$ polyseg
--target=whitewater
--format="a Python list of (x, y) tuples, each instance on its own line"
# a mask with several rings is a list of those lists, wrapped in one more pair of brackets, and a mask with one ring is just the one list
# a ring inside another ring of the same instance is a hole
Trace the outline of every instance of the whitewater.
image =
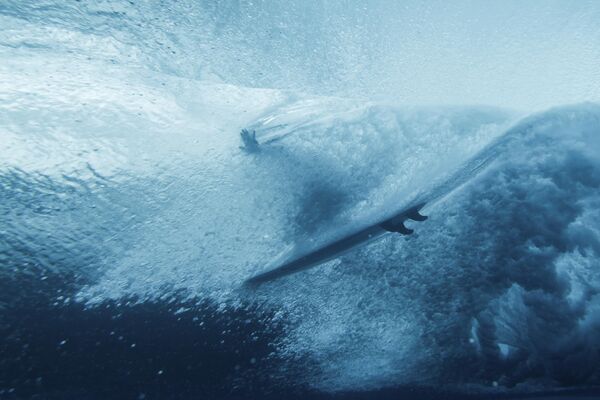
[[(0, 333), (7, 338), (0, 346), (0, 398), (101, 398), (110, 385), (120, 388), (113, 398), (175, 398), (249, 396), (284, 393), (336, 396), (382, 390), (433, 390), (464, 395), (510, 395), (596, 389), (600, 383), (600, 143), (600, 31), (596, 26), (600, 9), (594, 2), (490, 5), (480, 2), (418, 4), (297, 2), (193, 2), (108, 1), (46, 2), (4, 1), (0, 7)], [(283, 252), (311, 249), (424, 199), (427, 222), (407, 223), (414, 235), (390, 234), (328, 262), (249, 291), (243, 281), (262, 271)], [(256, 133), (260, 151), (249, 151), (239, 136), (243, 128)], [(111, 353), (120, 342), (128, 352), (140, 347), (145, 356)], [(61, 368), (76, 377), (62, 380)]]

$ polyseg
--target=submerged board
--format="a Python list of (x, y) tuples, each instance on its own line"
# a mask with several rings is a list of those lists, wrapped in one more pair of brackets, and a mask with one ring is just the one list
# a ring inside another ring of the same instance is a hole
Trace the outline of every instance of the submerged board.
[(362, 245), (378, 238), (382, 235), (388, 232), (395, 232), (404, 235), (408, 235), (414, 232), (403, 224), (406, 220), (423, 221), (427, 218), (418, 212), (426, 205), (423, 203), (405, 208), (394, 216), (381, 221), (377, 223), (358, 230), (337, 240), (332, 241), (315, 250), (308, 253), (291, 258), (272, 268), (249, 279), (245, 283), (249, 286), (258, 286), (262, 284), (288, 275), (302, 271), (336, 258), (360, 245)]

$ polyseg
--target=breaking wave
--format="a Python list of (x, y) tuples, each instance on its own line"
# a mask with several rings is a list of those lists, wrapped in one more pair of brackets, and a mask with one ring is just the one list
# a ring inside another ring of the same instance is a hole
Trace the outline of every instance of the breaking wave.
[[(167, 351), (186, 352), (176, 341), (205, 343), (199, 358), (231, 356), (219, 366), (218, 384), (238, 388), (257, 380), (270, 387), (301, 387), (323, 393), (419, 386), (488, 393), (593, 387), (600, 385), (600, 106), (590, 101), (531, 113), (498, 107), (452, 106), (414, 106), (342, 92), (323, 65), (357, 82), (370, 67), (366, 61), (351, 69), (347, 53), (323, 38), (347, 21), (339, 15), (328, 25), (311, 17), (323, 14), (318, 1), (299, 11), (307, 19), (282, 19), (277, 49), (248, 46), (241, 34), (251, 21), (267, 21), (262, 7), (215, 8), (181, 2), (169, 9), (130, 2), (83, 3), (80, 7), (44, 3), (8, 2), (0, 7), (0, 143), (0, 311), (0, 330), (10, 338), (1, 348), (0, 395), (43, 387), (35, 373), (44, 369), (22, 345), (45, 349), (36, 337), (55, 322), (45, 320), (44, 313), (58, 313), (65, 336), (72, 334), (66, 321), (80, 321), (84, 337), (120, 336), (108, 327), (117, 324), (143, 344), (143, 336), (123, 316), (157, 325), (185, 319), (190, 336), (167, 333), (157, 339), (169, 343)], [(302, 240), (325, 241), (331, 233), (379, 220), (393, 209), (425, 195), (433, 199), (424, 209), (430, 219), (417, 225), (413, 236), (390, 235), (323, 265), (250, 291), (241, 288), (243, 281), (258, 272), (281, 251)], [(309, 27), (323, 29), (317, 48), (331, 51), (321, 67), (310, 70), (301, 54), (310, 44)], [(144, 354), (176, 369), (180, 379), (195, 379), (157, 349)], [(241, 149), (240, 129), (255, 131), (260, 150)], [(238, 72), (226, 62), (234, 57), (256, 63)], [(363, 43), (350, 30), (344, 43)], [(243, 351), (234, 343), (254, 343), (255, 349)], [(76, 339), (81, 353), (94, 343)], [(256, 41), (272, 34), (251, 29)], [(201, 393), (217, 390), (202, 380)], [(54, 374), (52, 390), (64, 390)], [(287, 60), (286, 69), (273, 66), (276, 60)], [(284, 35), (298, 33), (298, 44)], [(369, 60), (367, 47), (356, 50)]]

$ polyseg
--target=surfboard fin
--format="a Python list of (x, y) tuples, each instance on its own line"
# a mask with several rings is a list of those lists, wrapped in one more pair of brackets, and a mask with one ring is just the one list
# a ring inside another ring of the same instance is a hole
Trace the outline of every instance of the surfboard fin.
[(428, 217), (421, 214), (420, 214), (418, 209), (413, 209), (408, 215), (407, 213), (407, 218), (416, 221), (422, 221), (420, 222), (427, 220)]
[(389, 232), (393, 232), (402, 234), (403, 235), (408, 235), (412, 234), (415, 230), (410, 229), (405, 226), (403, 222), (398, 223), (394, 223), (390, 221), (386, 221), (379, 225), (381, 226), (381, 227)]

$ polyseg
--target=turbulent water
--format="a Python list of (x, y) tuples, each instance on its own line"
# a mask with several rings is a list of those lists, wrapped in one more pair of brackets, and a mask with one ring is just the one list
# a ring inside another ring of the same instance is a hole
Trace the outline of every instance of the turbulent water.
[[(0, 3), (0, 398), (277, 398), (283, 395), (314, 398), (437, 398), (521, 395), (536, 393), (596, 393), (600, 382), (600, 102), (598, 4), (591, 2), (502, 3), (467, 2), (415, 4), (300, 2), (7, 1)], [(417, 232), (410, 236), (391, 234), (323, 265), (250, 290), (242, 285), (284, 250), (307, 241), (315, 245), (379, 220), (414, 200), (425, 198), (428, 221), (408, 224)], [(259, 149), (244, 148), (239, 132), (245, 128), (256, 133)]]

